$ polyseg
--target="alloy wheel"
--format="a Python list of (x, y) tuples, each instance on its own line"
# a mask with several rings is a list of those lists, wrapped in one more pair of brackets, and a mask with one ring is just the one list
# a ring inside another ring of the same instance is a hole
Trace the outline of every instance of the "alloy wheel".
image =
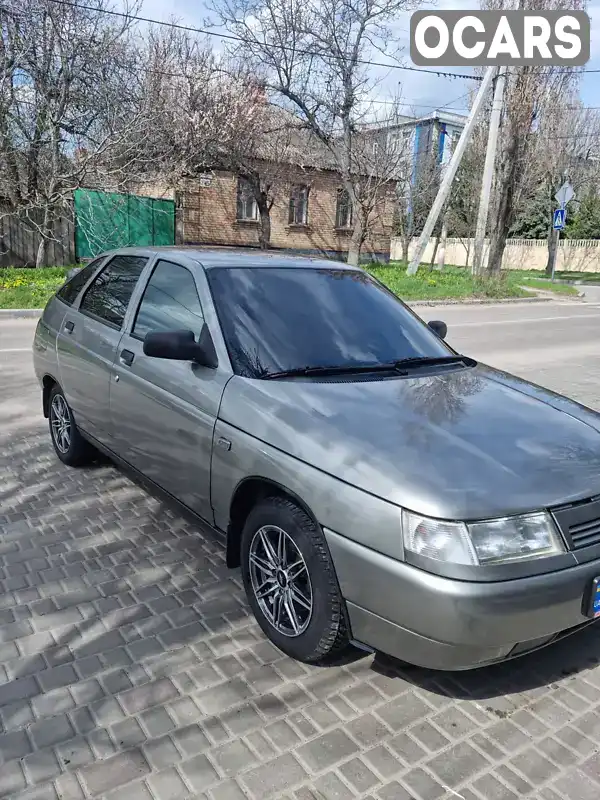
[(249, 548), (249, 568), (252, 590), (262, 612), (268, 621), (280, 634), (290, 637), (300, 636), (309, 625), (313, 610), (313, 592), (307, 565), (299, 549), (291, 537), (281, 528), (271, 525), (266, 525), (258, 529), (254, 535)]
[(50, 412), (52, 433), (55, 444), (59, 451), (64, 454), (68, 452), (71, 444), (71, 419), (69, 409), (65, 399), (61, 394), (55, 394), (52, 400)]

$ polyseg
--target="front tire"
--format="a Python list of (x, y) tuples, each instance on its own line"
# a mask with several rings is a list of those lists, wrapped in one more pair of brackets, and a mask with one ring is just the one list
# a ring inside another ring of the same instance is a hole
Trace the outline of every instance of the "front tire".
[(339, 654), (348, 646), (350, 639), (344, 602), (340, 592), (332, 561), (322, 531), (304, 510), (287, 498), (271, 497), (259, 502), (248, 516), (242, 532), (241, 551), (242, 575), (248, 599), (258, 623), (269, 639), (282, 651), (297, 660), (307, 663), (318, 663)]
[(63, 463), (69, 466), (85, 466), (94, 461), (98, 454), (94, 447), (82, 436), (78, 429), (69, 405), (60, 386), (56, 384), (52, 389), (50, 394), (48, 411), (50, 434), (53, 446), (58, 457)]

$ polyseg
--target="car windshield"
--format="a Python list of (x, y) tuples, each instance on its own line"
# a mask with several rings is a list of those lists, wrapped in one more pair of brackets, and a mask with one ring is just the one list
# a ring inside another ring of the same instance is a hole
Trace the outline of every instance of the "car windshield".
[(379, 365), (409, 358), (436, 358), (451, 355), (452, 351), (425, 325), (420, 321), (389, 291), (364, 272), (340, 268), (214, 268), (207, 271), (209, 283), (234, 370), (238, 374), (259, 379), (269, 374), (312, 367)]

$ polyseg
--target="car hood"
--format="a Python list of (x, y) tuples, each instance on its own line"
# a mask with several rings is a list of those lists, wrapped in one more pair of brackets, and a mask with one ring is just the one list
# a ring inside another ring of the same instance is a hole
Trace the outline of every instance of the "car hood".
[(412, 377), (381, 380), (251, 380), (235, 376), (226, 386), (219, 417), (275, 448), (363, 490), (414, 511), (448, 519), (480, 519), (534, 510), (600, 494), (600, 415), (575, 402), (516, 377), (480, 364), (474, 368), (437, 370), (437, 374), (414, 373)]

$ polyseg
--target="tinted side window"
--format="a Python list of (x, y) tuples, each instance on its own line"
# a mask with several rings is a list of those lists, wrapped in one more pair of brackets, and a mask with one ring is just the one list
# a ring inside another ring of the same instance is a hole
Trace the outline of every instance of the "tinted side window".
[(132, 332), (136, 336), (142, 338), (150, 331), (191, 330), (198, 336), (202, 328), (204, 319), (193, 276), (187, 268), (165, 261), (159, 261), (155, 267), (143, 295)]
[(57, 293), (57, 297), (67, 304), (72, 305), (80, 291), (97, 268), (102, 260), (102, 258), (98, 258), (88, 264), (81, 269), (70, 279), (63, 285)]
[(135, 256), (124, 255), (114, 257), (99, 274), (84, 294), (80, 307), (81, 310), (97, 317), (118, 328), (122, 326), (130, 299), (138, 279), (147, 262), (147, 258)]

